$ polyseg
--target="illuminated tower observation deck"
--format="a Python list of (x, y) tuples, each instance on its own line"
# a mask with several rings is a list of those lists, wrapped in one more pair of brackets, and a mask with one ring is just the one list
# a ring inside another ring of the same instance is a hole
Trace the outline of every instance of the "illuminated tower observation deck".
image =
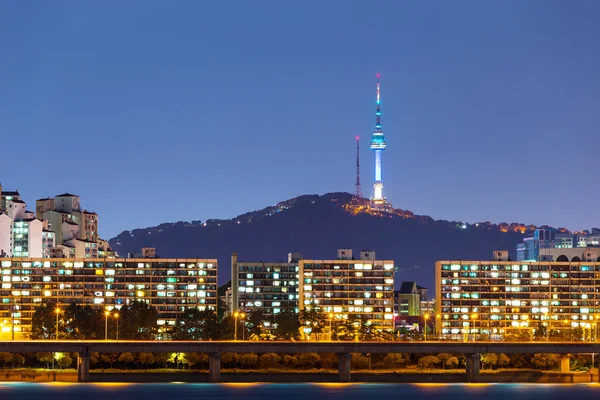
[(382, 209), (387, 208), (386, 200), (383, 194), (382, 167), (382, 151), (386, 149), (386, 144), (381, 125), (380, 93), (380, 75), (377, 73), (377, 86), (376, 109), (376, 123), (370, 144), (370, 148), (374, 151), (375, 157), (375, 171), (373, 193), (371, 200), (372, 206), (373, 208)]

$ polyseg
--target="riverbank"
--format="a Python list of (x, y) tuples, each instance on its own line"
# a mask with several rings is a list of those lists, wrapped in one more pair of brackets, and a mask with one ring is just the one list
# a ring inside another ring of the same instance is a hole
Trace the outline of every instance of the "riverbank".
[[(116, 382), (139, 383), (181, 382), (200, 383), (208, 382), (208, 371), (196, 370), (134, 370), (130, 371), (116, 370), (92, 370), (90, 376), (91, 382)], [(500, 370), (496, 371), (481, 371), (479, 378), (479, 383), (584, 383), (599, 382), (597, 371), (583, 373), (579, 372), (562, 372), (526, 370)], [(221, 374), (221, 382), (238, 383), (263, 382), (274, 383), (301, 383), (305, 382), (326, 383), (339, 382), (337, 371), (331, 370), (296, 371), (292, 372), (280, 371), (255, 371), (222, 369)], [(466, 375), (464, 370), (443, 370), (431, 371), (398, 370), (394, 371), (352, 371), (351, 382), (382, 383), (465, 383)], [(0, 371), (0, 382), (77, 382), (77, 374), (75, 370), (49, 370), (22, 369)]]

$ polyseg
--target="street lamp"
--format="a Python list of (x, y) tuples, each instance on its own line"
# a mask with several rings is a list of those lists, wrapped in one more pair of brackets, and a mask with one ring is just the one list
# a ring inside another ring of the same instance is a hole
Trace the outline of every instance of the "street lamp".
[(427, 323), (429, 319), (429, 314), (425, 314), (424, 317), (424, 339), (425, 343), (427, 339)]
[(108, 319), (110, 315), (110, 311), (106, 310), (108, 311), (105, 311), (105, 340), (109, 339), (108, 338)]
[[(237, 341), (237, 338), (238, 318), (243, 319), (245, 318), (245, 313), (242, 312), (242, 313), (236, 311), (235, 313), (234, 311), (234, 340)], [(243, 341), (244, 339), (245, 334), (243, 332)]]
[(119, 313), (115, 313), (114, 316), (116, 320), (116, 339), (118, 342), (119, 336)]
[(473, 336), (475, 342), (476, 340), (476, 334), (475, 327), (476, 329), (475, 322), (476, 318), (477, 320), (477, 314), (473, 313), (471, 316), (471, 318), (473, 321), (473, 327), (474, 334)]
[(440, 340), (440, 335), (442, 330), (441, 319), (441, 314), (436, 314), (436, 324), (435, 328), (437, 335), (437, 340)]
[(246, 328), (245, 315), (246, 317), (245, 313), (241, 313), (240, 318), (244, 321), (243, 324), (243, 333), (242, 331), (243, 336), (242, 340), (245, 341), (245, 332)]
[(332, 339), (332, 325), (333, 313), (329, 313), (329, 320), (330, 336), (330, 342)]
[[(59, 316), (61, 312), (61, 310), (58, 306), (55, 310), (56, 316), (56, 340), (58, 340), (59, 328)], [(13, 328), (14, 330), (14, 327)]]

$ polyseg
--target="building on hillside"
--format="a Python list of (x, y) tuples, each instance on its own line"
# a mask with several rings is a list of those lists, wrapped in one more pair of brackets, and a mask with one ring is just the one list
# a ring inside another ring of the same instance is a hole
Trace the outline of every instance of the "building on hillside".
[[(556, 254), (560, 257), (559, 251), (552, 249), (570, 249), (592, 247), (596, 247), (600, 246), (600, 229), (594, 228), (590, 231), (584, 231), (572, 233), (552, 228), (540, 228), (535, 230), (533, 236), (524, 238), (522, 243), (517, 244), (517, 261), (538, 261), (545, 260), (548, 256)], [(568, 251), (569, 254), (577, 254), (577, 251)], [(566, 253), (564, 255), (568, 257)]]
[(217, 310), (217, 259), (90, 259), (2, 258), (0, 264), (3, 281), (0, 297), (7, 300), (0, 303), (0, 318), (4, 318), (0, 339), (5, 340), (11, 338), (14, 329), (15, 339), (28, 339), (31, 332), (32, 317), (35, 310), (42, 302), (53, 302), (63, 309), (73, 303), (84, 306), (88, 305), (99, 309), (113, 311), (135, 301), (142, 301), (156, 308), (158, 315), (159, 332), (162, 338), (167, 337), (180, 313), (189, 308)]
[(333, 314), (333, 319), (345, 319), (352, 315), (356, 315), (366, 318), (371, 325), (377, 330), (392, 331), (394, 327), (394, 262), (389, 260), (299, 260), (299, 310), (317, 308), (328, 314)]
[(52, 239), (49, 233), (44, 234), (44, 223), (36, 219), (33, 212), (27, 211), (26, 203), (18, 198), (7, 198), (5, 202), (6, 213), (0, 213), (0, 254), (4, 254), (7, 257), (43, 257), (45, 252), (44, 245), (49, 243)]
[(600, 263), (588, 261), (574, 262), (562, 262), (540, 261), (533, 262), (513, 261), (449, 261), (436, 262), (436, 309), (440, 310), (441, 318), (438, 333), (448, 339), (461, 340), (468, 335), (486, 339), (501, 340), (532, 335), (543, 326), (546, 333), (581, 327), (587, 330), (600, 316), (600, 309), (597, 305), (600, 300), (600, 281), (596, 279), (600, 271)]

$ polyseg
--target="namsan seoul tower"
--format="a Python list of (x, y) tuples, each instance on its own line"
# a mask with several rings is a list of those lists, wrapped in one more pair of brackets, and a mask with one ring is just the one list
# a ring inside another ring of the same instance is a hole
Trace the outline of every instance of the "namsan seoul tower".
[(382, 167), (382, 151), (386, 149), (386, 144), (381, 125), (380, 91), (380, 75), (377, 73), (376, 96), (376, 122), (375, 127), (370, 144), (370, 148), (374, 151), (375, 157), (375, 169), (373, 190), (373, 194), (371, 200), (371, 207), (383, 211), (389, 207), (383, 194)]

